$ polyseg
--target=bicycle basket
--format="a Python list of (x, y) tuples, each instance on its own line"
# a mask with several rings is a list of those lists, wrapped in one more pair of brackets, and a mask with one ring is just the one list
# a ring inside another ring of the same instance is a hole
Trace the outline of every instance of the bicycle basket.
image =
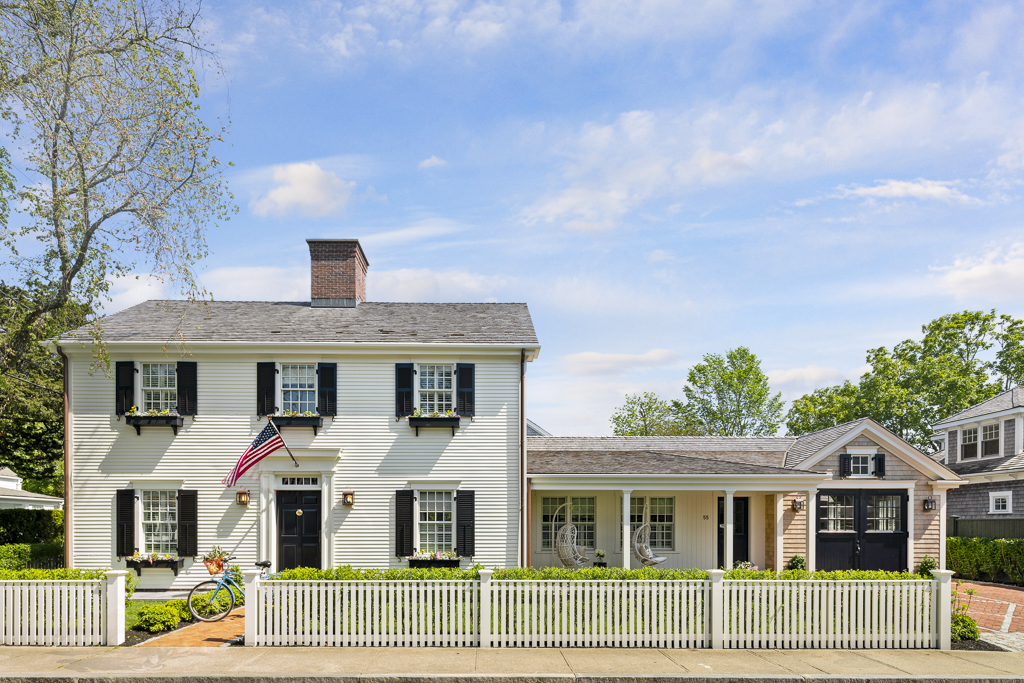
[(210, 560), (202, 560), (207, 569), (209, 574), (213, 575), (219, 573), (223, 571), (223, 558), (217, 558)]

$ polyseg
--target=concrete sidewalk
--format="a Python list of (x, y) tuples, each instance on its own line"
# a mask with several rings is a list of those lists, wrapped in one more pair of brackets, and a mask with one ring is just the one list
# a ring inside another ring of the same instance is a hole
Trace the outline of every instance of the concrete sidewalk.
[(249, 683), (277, 676), (304, 683), (341, 683), (367, 677), (401, 682), (429, 678), (435, 683), (446, 680), (475, 682), (584, 681), (597, 677), (605, 683), (619, 679), (631, 683), (670, 679), (806, 681), (819, 680), (899, 681), (916, 680), (1014, 680), (1024, 676), (1024, 653), (909, 650), (748, 650), (555, 649), (361, 648), (157, 648), (71, 648), (0, 647), (0, 682), (57, 676), (106, 683), (144, 678), (148, 681), (215, 681)]

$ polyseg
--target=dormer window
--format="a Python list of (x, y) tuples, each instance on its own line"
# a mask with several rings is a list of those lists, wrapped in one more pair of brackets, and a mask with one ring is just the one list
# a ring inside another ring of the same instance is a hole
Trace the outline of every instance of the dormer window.
[(978, 432), (977, 428), (966, 428), (962, 431), (961, 450), (961, 460), (972, 459), (978, 457)]
[(998, 424), (986, 425), (982, 427), (982, 457), (993, 456), (998, 456), (1000, 451), (999, 442), (1000, 429)]

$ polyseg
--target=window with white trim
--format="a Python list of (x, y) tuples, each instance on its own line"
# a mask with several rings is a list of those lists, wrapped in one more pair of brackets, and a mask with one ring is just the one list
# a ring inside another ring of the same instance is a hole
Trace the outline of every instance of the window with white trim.
[(650, 499), (649, 520), (651, 527), (650, 545), (652, 549), (667, 550), (672, 550), (674, 546), (674, 497), (653, 497)]
[(427, 413), (437, 411), (442, 413), (453, 409), (453, 365), (418, 365), (419, 385), (419, 409)]
[(851, 456), (851, 476), (870, 476), (870, 455), (855, 454)]
[(577, 530), (577, 545), (593, 549), (596, 548), (596, 497), (573, 497), (570, 502), (571, 513), (570, 517)]
[(142, 490), (142, 531), (144, 541), (142, 545), (145, 553), (177, 554), (177, 492), (173, 490)]
[(541, 549), (546, 550), (554, 550), (558, 529), (565, 524), (565, 509), (561, 507), (566, 503), (565, 497), (543, 497), (542, 502), (541, 531)]
[(173, 412), (177, 410), (176, 377), (176, 363), (142, 363), (142, 411), (169, 411)]
[(454, 552), (454, 495), (452, 491), (418, 491), (419, 552)]
[(1008, 491), (1003, 491), (999, 492), (989, 492), (990, 502), (989, 514), (1008, 514), (1012, 513), (1012, 492)]
[(316, 364), (281, 364), (282, 390), (282, 410), (300, 413), (316, 411)]
[(978, 458), (978, 432), (977, 428), (966, 428), (962, 430), (961, 438), (960, 455), (960, 460)]
[(982, 457), (991, 456), (998, 456), (1000, 451), (1000, 444), (999, 442), (1000, 428), (998, 423), (996, 424), (982, 426), (982, 440), (981, 445)]

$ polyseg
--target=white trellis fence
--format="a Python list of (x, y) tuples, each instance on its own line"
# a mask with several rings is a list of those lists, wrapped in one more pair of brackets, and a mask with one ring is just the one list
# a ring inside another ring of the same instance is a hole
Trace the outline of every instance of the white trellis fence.
[(109, 571), (105, 579), (87, 580), (22, 580), (0, 581), (0, 641), (4, 645), (82, 646), (97, 645), (118, 645), (124, 642), (125, 626), (125, 571)]
[(768, 648), (950, 648), (950, 571), (935, 572), (935, 581), (723, 581), (724, 571), (712, 570), (708, 581), (491, 581), (491, 571), (483, 570), (479, 581), (258, 581), (258, 572), (246, 572), (246, 645), (558, 647)]

